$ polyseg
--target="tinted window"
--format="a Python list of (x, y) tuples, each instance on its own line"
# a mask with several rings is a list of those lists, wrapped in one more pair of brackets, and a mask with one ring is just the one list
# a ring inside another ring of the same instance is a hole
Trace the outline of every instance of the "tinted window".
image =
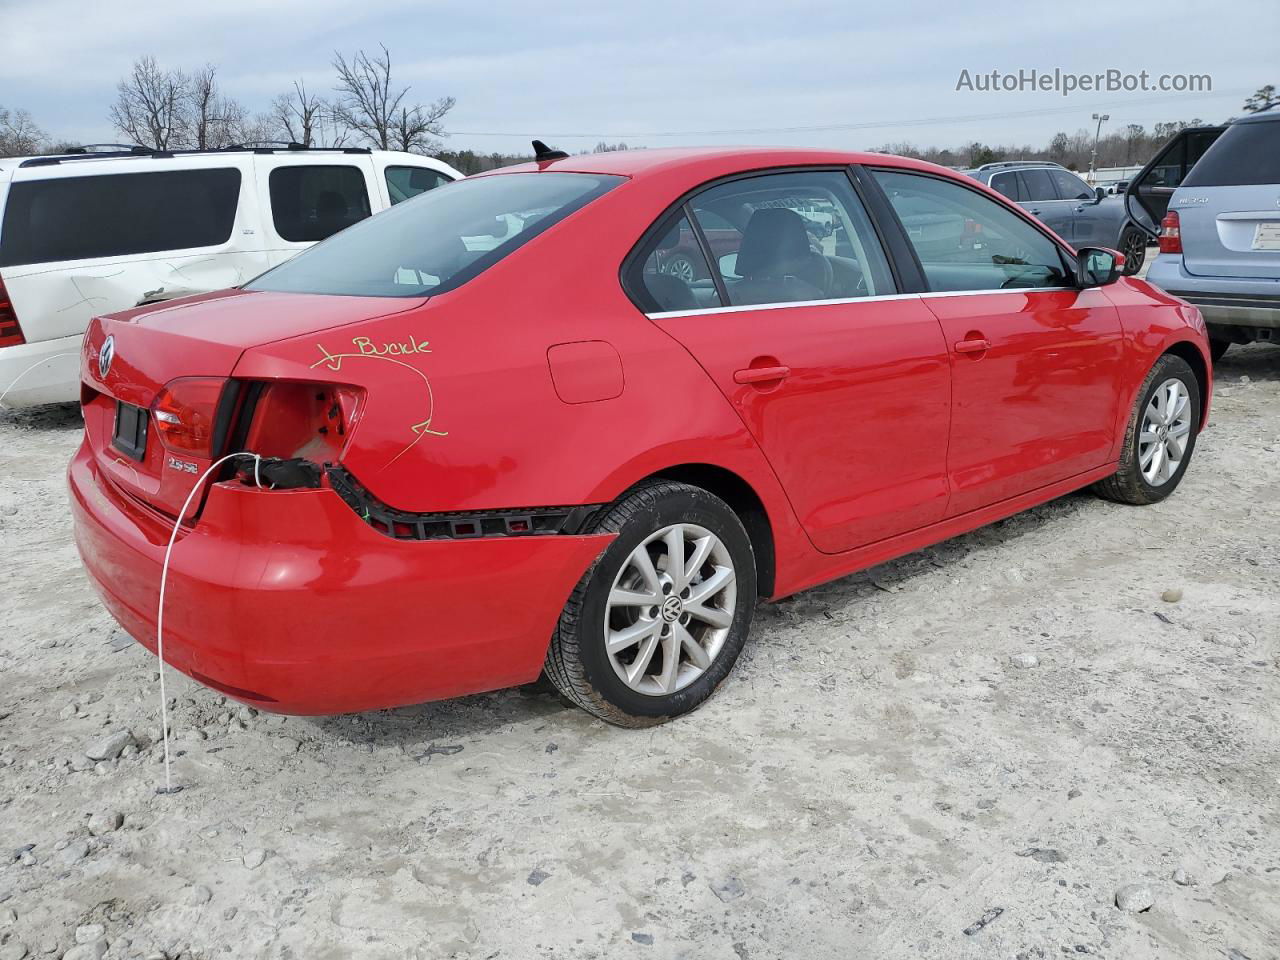
[(109, 257), (221, 245), (230, 238), (237, 210), (241, 176), (238, 169), (227, 168), (61, 178), (13, 183), (10, 187), (0, 239), (0, 266)]
[(991, 188), (1017, 202), (1024, 199), (1017, 174), (1012, 172), (993, 175), (990, 181)]
[(284, 240), (294, 242), (312, 242), (322, 240), (369, 216), (371, 211), (364, 175), (359, 167), (339, 165), (278, 167), (270, 172), (269, 189), (273, 221), (277, 234)]
[(1271, 121), (1238, 123), (1230, 125), (1196, 163), (1182, 183), (1189, 187), (1205, 187), (1214, 186), (1280, 184), (1280, 119)]
[(1066, 171), (1058, 170), (1048, 171), (1056, 186), (1061, 199), (1074, 200), (1091, 200), (1095, 198), (1095, 191), (1078, 177)]
[(697, 238), (686, 217), (681, 213), (669, 225), (662, 227), (641, 252), (642, 256), (639, 284), (646, 300), (645, 309), (657, 312), (686, 310), (722, 306), (710, 269)]
[(1029, 169), (1018, 172), (1023, 182), (1024, 200), (1029, 202), (1034, 201), (1042, 201), (1057, 200), (1058, 196), (1048, 172), (1043, 169)]
[(563, 173), (499, 174), (457, 181), (445, 190), (432, 190), (410, 203), (402, 204), (305, 251), (247, 285), (247, 289), (341, 295), (418, 297), (457, 287), (496, 262), (533, 237), (621, 182), (620, 177)]
[(393, 205), (446, 183), (452, 182), (451, 178), (441, 172), (422, 167), (390, 166), (385, 169), (385, 177), (391, 204)]
[(961, 185), (933, 177), (878, 170), (874, 174), (888, 196), (920, 260), (932, 291), (947, 291), (1068, 286), (1068, 276), (1056, 244), (1020, 216), (991, 199)]
[(888, 266), (873, 229), (844, 172), (814, 171), (761, 176), (720, 184), (696, 196), (689, 204), (705, 233), (732, 306), (852, 298), (894, 292)]

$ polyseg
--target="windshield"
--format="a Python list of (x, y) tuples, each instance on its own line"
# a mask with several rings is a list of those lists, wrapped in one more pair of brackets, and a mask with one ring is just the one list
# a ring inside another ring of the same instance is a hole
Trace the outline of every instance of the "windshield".
[(497, 175), (457, 181), (424, 193), (351, 227), (264, 274), (245, 286), (249, 290), (361, 296), (422, 297), (456, 287), (477, 275), (544, 230), (619, 184), (623, 177), (569, 173), (528, 173)]

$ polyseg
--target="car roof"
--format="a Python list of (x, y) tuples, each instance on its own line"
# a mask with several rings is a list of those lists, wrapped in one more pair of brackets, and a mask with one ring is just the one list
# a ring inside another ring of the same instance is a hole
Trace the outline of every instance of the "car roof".
[(237, 166), (250, 163), (255, 155), (265, 155), (296, 160), (303, 163), (316, 162), (305, 158), (365, 157), (371, 156), (407, 164), (424, 166), (444, 172), (452, 171), (448, 164), (433, 157), (399, 151), (336, 147), (299, 149), (275, 148), (252, 148), (174, 151), (130, 154), (114, 153), (87, 153), (29, 156), (0, 159), (0, 173), (18, 174), (22, 180), (66, 176), (85, 176), (93, 173), (134, 171), (157, 172), (167, 169), (202, 168), (213, 166)]
[(475, 175), (486, 176), (526, 172), (557, 172), (590, 173), (634, 177), (680, 168), (711, 176), (772, 167), (848, 165), (853, 164), (902, 166), (923, 170), (944, 172), (954, 176), (955, 171), (930, 163), (881, 153), (786, 147), (737, 146), (733, 147), (683, 147), (627, 150), (575, 155), (556, 160), (523, 163)]
[(1272, 107), (1269, 107), (1263, 110), (1236, 118), (1230, 122), (1233, 124), (1280, 122), (1280, 111)]

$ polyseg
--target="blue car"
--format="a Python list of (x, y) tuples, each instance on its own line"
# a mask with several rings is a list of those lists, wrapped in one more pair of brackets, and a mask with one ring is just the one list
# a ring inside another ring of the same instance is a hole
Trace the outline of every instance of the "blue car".
[(1280, 110), (1271, 109), (1240, 118), (1224, 126), (1184, 130), (1166, 145), (1131, 183), (1125, 199), (1131, 217), (1159, 241), (1160, 252), (1148, 270), (1147, 280), (1198, 307), (1207, 321), (1214, 360), (1220, 358), (1231, 345), (1260, 341), (1280, 342)]
[(1046, 161), (1005, 161), (986, 164), (964, 172), (1014, 201), (1046, 224), (1057, 234), (1077, 249), (1092, 246), (1116, 249), (1125, 255), (1124, 273), (1131, 276), (1140, 270), (1145, 259), (1148, 237), (1127, 215), (1123, 198), (1107, 194), (1104, 189), (1091, 187), (1077, 175), (1059, 164)]

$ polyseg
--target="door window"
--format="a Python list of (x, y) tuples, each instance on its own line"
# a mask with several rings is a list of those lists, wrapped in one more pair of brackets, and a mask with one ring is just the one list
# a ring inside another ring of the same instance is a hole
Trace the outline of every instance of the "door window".
[(991, 188), (1016, 202), (1020, 202), (1026, 199), (1023, 194), (1020, 182), (1016, 172), (1007, 172), (992, 176), (990, 183)]
[(989, 290), (1016, 288), (1056, 287), (1069, 285), (1069, 277), (1057, 244), (1021, 217), (990, 198), (956, 183), (925, 175), (880, 170), (873, 172), (906, 230), (932, 291)]
[(645, 250), (640, 271), (639, 285), (645, 296), (646, 308), (658, 312), (689, 310), (722, 306), (712, 273), (697, 237), (684, 214), (680, 213), (651, 240)]
[(391, 205), (393, 205), (452, 181), (448, 176), (441, 172), (424, 167), (408, 166), (388, 166), (384, 172)]
[(709, 188), (688, 203), (706, 238), (720, 279), (731, 305), (753, 305), (867, 297), (895, 292), (888, 264), (871, 224), (844, 171), (805, 171), (760, 176), (731, 181)]
[(1043, 169), (1020, 170), (1018, 174), (1023, 183), (1024, 200), (1028, 202), (1041, 201), (1051, 201), (1059, 199), (1048, 172)]
[(1095, 191), (1078, 177), (1065, 170), (1051, 170), (1049, 174), (1057, 188), (1060, 198), (1066, 200), (1091, 200), (1095, 198)]
[(269, 190), (273, 221), (277, 233), (282, 239), (292, 242), (313, 242), (322, 240), (369, 216), (371, 211), (364, 173), (359, 167), (347, 165), (301, 165), (280, 167), (270, 171)]
[(229, 240), (236, 216), (241, 180), (240, 170), (233, 168), (158, 171), (146, 173), (68, 177), (12, 183), (9, 190), (0, 245), (0, 266), (110, 257), (222, 245)]

